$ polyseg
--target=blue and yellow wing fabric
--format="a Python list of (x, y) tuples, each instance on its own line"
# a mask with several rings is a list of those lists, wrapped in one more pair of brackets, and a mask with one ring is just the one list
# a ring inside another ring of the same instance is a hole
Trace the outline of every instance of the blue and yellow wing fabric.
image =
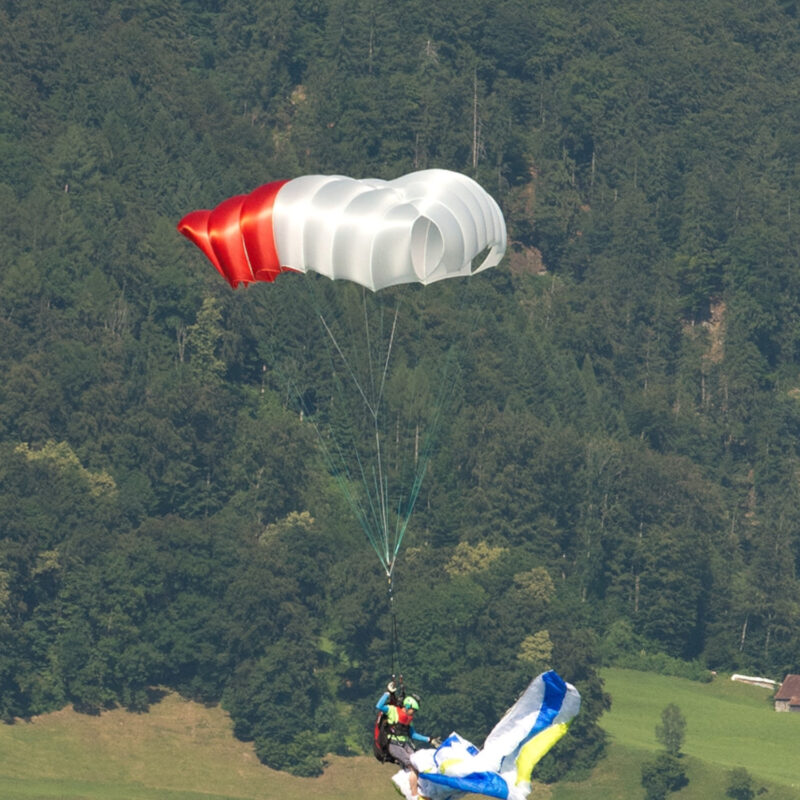
[(415, 766), (419, 769), (419, 794), (431, 800), (453, 800), (467, 792), (511, 800), (524, 800), (530, 792), (532, 770), (538, 762), (565, 733), (580, 707), (580, 696), (575, 687), (565, 681), (553, 670), (536, 677), (491, 732), (480, 750), (454, 732), (435, 750), (420, 750), (413, 757)]

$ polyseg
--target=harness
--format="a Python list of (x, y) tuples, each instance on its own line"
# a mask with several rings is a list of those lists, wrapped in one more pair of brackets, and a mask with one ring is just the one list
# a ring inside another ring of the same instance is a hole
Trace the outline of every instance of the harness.
[(398, 742), (404, 742), (408, 740), (410, 735), (410, 728), (413, 718), (406, 708), (392, 705), (389, 709), (387, 716), (388, 730), (388, 735), (389, 741)]

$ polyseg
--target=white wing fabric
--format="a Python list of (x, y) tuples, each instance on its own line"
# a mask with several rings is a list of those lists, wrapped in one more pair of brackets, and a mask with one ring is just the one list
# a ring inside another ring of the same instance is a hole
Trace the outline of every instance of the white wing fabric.
[[(435, 169), (416, 172), (388, 181), (340, 176), (311, 175), (265, 185), (247, 195), (230, 198), (211, 211), (197, 211), (185, 216), (177, 228), (200, 247), (231, 285), (274, 279), (282, 270), (318, 272), (332, 279), (349, 279), (374, 291), (401, 283), (427, 284), (450, 277), (465, 276), (499, 264), (508, 242), (504, 218), (495, 200), (473, 180), (457, 172)], [(481, 256), (481, 264), (472, 265)]]
[[(553, 670), (536, 677), (521, 696), (490, 733), (480, 750), (454, 732), (436, 749), (420, 750), (411, 757), (419, 772), (419, 794), (431, 800), (452, 800), (471, 793), (513, 800), (525, 800), (531, 791), (531, 773), (536, 764), (566, 732), (570, 723), (580, 710), (580, 696), (575, 687), (565, 681)], [(410, 797), (407, 773), (401, 771), (392, 778), (400, 792)]]

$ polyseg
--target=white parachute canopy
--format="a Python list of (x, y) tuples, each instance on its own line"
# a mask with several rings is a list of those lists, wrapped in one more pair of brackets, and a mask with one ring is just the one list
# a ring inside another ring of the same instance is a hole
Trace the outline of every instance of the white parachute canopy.
[(272, 281), (281, 271), (316, 272), (333, 279), (348, 279), (375, 291), (405, 282), (427, 284), (450, 277), (466, 276), (499, 264), (508, 243), (505, 221), (497, 203), (478, 183), (462, 174), (439, 168), (406, 174), (394, 180), (358, 179), (335, 175), (309, 175), (265, 185), (248, 194), (230, 198), (211, 211), (194, 211), (183, 218), (177, 228), (201, 248), (232, 286), (263, 280)]
[[(411, 757), (419, 773), (419, 794), (431, 800), (453, 800), (469, 793), (514, 800), (525, 800), (531, 791), (531, 774), (535, 765), (567, 731), (570, 723), (580, 710), (580, 693), (552, 670), (536, 677), (491, 732), (480, 750), (456, 733), (452, 733), (437, 749), (420, 750)], [(409, 798), (408, 773), (400, 771), (392, 779), (402, 794)]]

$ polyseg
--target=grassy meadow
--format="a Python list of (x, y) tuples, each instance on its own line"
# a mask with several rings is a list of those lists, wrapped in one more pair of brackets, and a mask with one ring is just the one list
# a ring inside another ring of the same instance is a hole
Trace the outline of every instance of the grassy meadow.
[(586, 800), (600, 797), (604, 800), (626, 800), (644, 796), (640, 784), (642, 763), (662, 748), (654, 734), (665, 705), (673, 702), (680, 708), (687, 722), (683, 751), (689, 784), (671, 797), (677, 800), (724, 798), (728, 782), (727, 773), (735, 767), (745, 767), (753, 778), (757, 789), (767, 789), (757, 796), (766, 800), (798, 800), (800, 796), (800, 714), (775, 713), (771, 702), (772, 692), (763, 688), (732, 682), (728, 676), (719, 676), (709, 684), (630, 670), (608, 669), (603, 671), (606, 690), (612, 697), (612, 710), (600, 722), (609, 735), (609, 756), (594, 771), (588, 781), (577, 783), (564, 782), (554, 787), (553, 800)]
[(53, 799), (72, 800), (298, 800), (302, 798), (397, 800), (389, 780), (392, 771), (367, 756), (349, 759), (333, 757), (325, 775), (314, 779), (298, 778), (266, 768), (257, 760), (251, 745), (234, 740), (229, 716), (218, 707), (208, 708), (169, 694), (146, 714), (133, 714), (119, 709), (96, 716), (81, 715), (67, 709), (11, 725), (0, 725), (0, 799), (7, 800)]
[[(0, 797), (4, 800), (296, 800), (319, 797), (325, 800), (396, 800), (389, 778), (393, 770), (366, 756), (348, 759), (332, 757), (324, 776), (312, 779), (296, 778), (261, 766), (250, 745), (233, 739), (231, 721), (220, 708), (208, 708), (169, 694), (145, 715), (116, 710), (95, 717), (80, 715), (67, 709), (13, 725), (0, 725)], [(613, 698), (613, 710), (602, 720), (610, 738), (609, 755), (585, 781), (535, 786), (532, 800), (630, 800), (644, 796), (640, 785), (641, 763), (660, 748), (653, 733), (663, 708), (672, 701), (680, 707), (688, 722), (684, 748), (689, 785), (672, 796), (677, 800), (702, 800), (725, 797), (728, 771), (735, 766), (745, 766), (757, 782), (762, 800), (798, 800), (800, 793), (800, 715), (774, 713), (765, 689), (732, 683), (726, 676), (706, 684), (626, 670), (605, 670), (606, 687)]]
[(744, 765), (754, 776), (795, 788), (800, 798), (800, 715), (774, 712), (771, 690), (730, 681), (729, 676), (719, 676), (710, 684), (699, 684), (692, 681), (627, 670), (604, 671), (606, 690), (615, 698), (612, 713), (603, 718), (603, 725), (614, 741), (628, 746), (654, 750), (660, 749), (654, 730), (664, 707), (672, 701), (680, 708), (688, 723), (683, 750), (687, 755), (729, 769)]

